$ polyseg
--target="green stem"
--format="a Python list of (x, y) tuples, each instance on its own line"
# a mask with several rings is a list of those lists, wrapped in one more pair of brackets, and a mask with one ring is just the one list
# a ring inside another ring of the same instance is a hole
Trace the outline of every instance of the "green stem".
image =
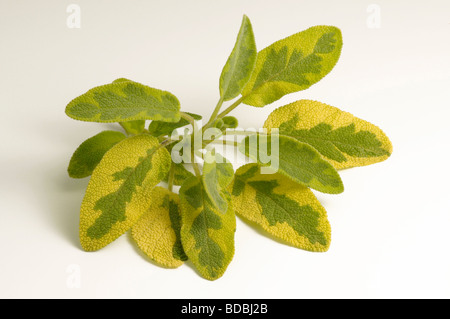
[(196, 131), (196, 127), (197, 127), (195, 120), (195, 119), (188, 114), (183, 112), (180, 112), (181, 117), (187, 120), (192, 126), (194, 130), (195, 131)]
[(218, 116), (218, 118), (222, 118), (232, 111), (233, 110), (242, 103), (242, 102), (244, 98), (245, 97), (241, 97), (234, 103), (227, 108), (221, 113)]
[(206, 128), (210, 127), (215, 120), (222, 106), (224, 101), (223, 96), (221, 96), (210, 118), (203, 128), (203, 132)]
[(208, 144), (230, 145), (234, 145), (232, 146), (238, 147), (240, 143), (235, 141), (223, 140), (214, 140), (212, 141), (208, 141), (207, 140)]
[(234, 135), (243, 135), (247, 136), (250, 135), (254, 135), (258, 134), (257, 132), (253, 132), (239, 131), (227, 131), (223, 134), (226, 136), (227, 135), (233, 136)]
[(175, 166), (176, 165), (172, 164), (169, 172), (168, 183), (168, 190), (172, 192), (173, 191), (173, 187), (175, 171)]
[(195, 156), (193, 151), (191, 155), (192, 159), (192, 165), (196, 176), (199, 177), (201, 176), (200, 168), (199, 168), (198, 164), (195, 160), (194, 156)]

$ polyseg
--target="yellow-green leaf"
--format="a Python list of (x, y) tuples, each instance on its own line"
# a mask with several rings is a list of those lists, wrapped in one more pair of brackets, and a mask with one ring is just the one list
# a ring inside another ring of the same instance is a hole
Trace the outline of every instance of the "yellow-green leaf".
[(206, 153), (203, 169), (202, 179), (205, 191), (214, 207), (221, 213), (226, 213), (228, 210), (229, 195), (226, 189), (233, 179), (234, 170), (232, 164), (219, 154), (214, 151)]
[(91, 175), (93, 171), (108, 150), (119, 142), (126, 138), (126, 137), (123, 133), (115, 131), (104, 131), (84, 141), (76, 150), (72, 156), (68, 168), (68, 173), (71, 178), (83, 178)]
[(320, 80), (332, 70), (339, 58), (342, 46), (342, 35), (338, 28), (331, 26), (315, 26), (308, 29), (278, 41), (258, 52), (255, 68), (250, 79), (242, 92), (243, 103), (257, 107), (261, 107), (271, 103), (279, 99), (284, 95), (306, 89)]
[(145, 120), (133, 120), (135, 121), (119, 122), (119, 123), (127, 133), (127, 134), (132, 135), (137, 135), (141, 133), (145, 130)]
[[(270, 166), (278, 172), (290, 178), (296, 182), (324, 193), (336, 194), (344, 192), (344, 187), (338, 172), (331, 164), (322, 158), (320, 154), (314, 148), (291, 137), (274, 134), (266, 135), (260, 134), (246, 137), (239, 146), (239, 151), (264, 166)], [(278, 163), (278, 167), (272, 163), (265, 162), (265, 157), (271, 158), (271, 161)]]
[(222, 71), (220, 78), (220, 95), (223, 100), (227, 101), (232, 99), (239, 95), (249, 79), (254, 68), (257, 54), (254, 36), (251, 24), (249, 18), (244, 15), (237, 39), (234, 47)]
[(169, 122), (176, 122), (180, 120), (180, 104), (177, 98), (169, 92), (149, 87), (142, 84), (124, 79), (118, 79), (112, 83), (96, 87), (76, 98), (69, 103), (66, 108), (66, 115), (77, 120), (108, 123), (109, 122), (123, 122), (137, 120), (146, 120), (148, 119)]
[(236, 172), (234, 181), (230, 188), (233, 206), (237, 215), (259, 226), (271, 235), (301, 249), (317, 252), (328, 251), (331, 239), (331, 228), (324, 208), (309, 189), (294, 182), (280, 174), (261, 174), (259, 164), (248, 164), (239, 168)]
[(181, 217), (179, 205), (180, 200), (178, 195), (164, 188), (156, 186), (150, 193), (151, 201), (150, 206), (147, 210), (132, 228), (131, 233), (132, 237), (142, 251), (152, 260), (166, 267), (173, 268), (179, 267), (187, 258), (182, 247), (180, 234), (181, 226)]
[(134, 224), (149, 207), (151, 199), (148, 194), (166, 175), (169, 169), (171, 161), (170, 155), (165, 148), (161, 148), (156, 138), (146, 134), (141, 134), (121, 141), (109, 150), (95, 169), (89, 183), (81, 206), (80, 219), (80, 239), (82, 247), (87, 251), (95, 251), (109, 244), (131, 228)]
[[(154, 136), (171, 135), (175, 129), (188, 125), (189, 123), (186, 119), (182, 118), (177, 122), (173, 123), (170, 123), (162, 121), (152, 121), (150, 124), (148, 128), (149, 133)], [(186, 112), (184, 112), (196, 120), (201, 120), (203, 116), (192, 113)]]
[[(174, 170), (173, 175), (173, 179), (172, 181), (173, 185), (180, 186), (182, 185), (184, 181), (193, 176), (195, 175), (185, 168), (185, 164), (181, 163), (173, 163), (172, 161), (172, 169)], [(163, 180), (164, 182), (168, 182), (170, 173), (170, 170), (169, 173)]]
[(211, 202), (206, 192), (201, 179), (196, 177), (190, 177), (181, 187), (179, 192), (181, 200), (182, 226), (181, 231), (181, 240), (186, 254), (203, 277), (210, 280), (215, 280), (222, 276), (233, 257), (234, 253), (234, 236), (236, 224), (235, 215), (230, 206), (225, 214), (219, 213)]
[(311, 100), (301, 100), (279, 108), (270, 114), (264, 125), (266, 129), (278, 128), (280, 134), (287, 135), (312, 146), (337, 169), (343, 169), (358, 166), (363, 166), (383, 161), (389, 157), (392, 152), (392, 145), (389, 139), (379, 127), (332, 106)]

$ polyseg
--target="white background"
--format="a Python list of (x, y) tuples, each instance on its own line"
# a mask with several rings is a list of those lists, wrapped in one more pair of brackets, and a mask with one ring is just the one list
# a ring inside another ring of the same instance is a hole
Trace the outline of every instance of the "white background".
[[(372, 1), (355, 0), (339, 1), (129, 1), (35, 1), (1, 0), (0, 8), (0, 297), (7, 298), (450, 298), (450, 227), (449, 172), (450, 6), (448, 1), (375, 1), (380, 9), (380, 29), (367, 24), (371, 14), (367, 10)], [(328, 212), (334, 238), (328, 253), (310, 253), (272, 241), (245, 223), (238, 220), (235, 257), (224, 276), (215, 282), (202, 279), (189, 263), (175, 270), (163, 269), (148, 261), (126, 235), (95, 254), (82, 251), (78, 239), (78, 212), (88, 180), (70, 180), (66, 173), (67, 164), (74, 149), (85, 139), (112, 126), (74, 121), (63, 114), (66, 103), (93, 87), (124, 77), (174, 93), (180, 100), (183, 109), (209, 116), (218, 99), (218, 77), (233, 46), (243, 13), (250, 16), (259, 50), (275, 41), (314, 25), (324, 24), (338, 26), (343, 31), (344, 47), (338, 64), (328, 76), (308, 90), (292, 94), (262, 109), (243, 105), (232, 113), (240, 118), (240, 127), (260, 127), (270, 112), (277, 107), (302, 98), (315, 99), (341, 108), (380, 126), (393, 141), (394, 154), (386, 162), (341, 172), (346, 191), (339, 195), (317, 195)], [(73, 2), (81, 7), (81, 29), (68, 29), (66, 8)], [(80, 288), (70, 286), (73, 264), (79, 270)]]

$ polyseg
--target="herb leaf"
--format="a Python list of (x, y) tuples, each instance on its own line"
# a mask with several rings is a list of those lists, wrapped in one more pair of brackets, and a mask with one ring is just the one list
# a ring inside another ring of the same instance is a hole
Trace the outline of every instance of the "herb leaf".
[(331, 71), (338, 60), (340, 55), (342, 44), (342, 37), (339, 28), (328, 26), (315, 26), (276, 42), (262, 50), (258, 53), (255, 69), (250, 79), (242, 92), (243, 99), (243, 103), (258, 107), (262, 107), (275, 101), (287, 94), (299, 91), (306, 89), (320, 80)]
[(319, 153), (308, 144), (302, 143), (293, 138), (282, 135), (278, 136), (279, 148), (278, 154), (270, 153), (272, 149), (272, 139), (278, 137), (274, 135), (270, 136), (253, 135), (246, 137), (240, 145), (239, 150), (247, 156), (257, 161), (264, 166), (268, 166), (268, 164), (261, 160), (261, 154), (269, 154), (274, 161), (278, 162), (278, 172), (305, 186), (315, 189), (321, 192), (335, 194), (343, 192), (344, 188), (339, 175), (332, 165), (321, 157)]
[(203, 167), (203, 172), (202, 179), (205, 191), (214, 206), (220, 213), (225, 214), (228, 209), (228, 203), (230, 199), (228, 191), (226, 189), (233, 179), (234, 171), (232, 164), (219, 154), (212, 151), (205, 156), (206, 160)]
[(234, 254), (234, 236), (236, 225), (235, 215), (231, 208), (224, 214), (218, 213), (206, 193), (202, 180), (196, 177), (192, 177), (185, 182), (181, 187), (179, 192), (181, 200), (182, 226), (181, 231), (181, 240), (186, 254), (203, 277), (210, 280), (215, 280), (223, 275)]
[[(186, 119), (182, 118), (180, 118), (180, 120), (174, 123), (172, 123), (161, 121), (152, 121), (150, 124), (148, 128), (149, 133), (154, 136), (159, 137), (157, 136), (168, 135), (170, 136), (175, 129), (188, 125), (189, 123)], [(197, 114), (186, 112), (185, 113), (189, 115), (196, 120), (201, 120), (202, 116)]]
[(150, 194), (152, 200), (149, 207), (142, 216), (132, 228), (131, 233), (132, 237), (140, 249), (152, 260), (166, 267), (173, 268), (180, 267), (187, 258), (182, 247), (180, 234), (181, 226), (181, 217), (179, 205), (179, 196), (161, 187), (155, 187)]
[[(172, 161), (172, 166), (174, 170), (174, 174), (173, 185), (180, 186), (189, 178), (194, 176), (190, 171), (186, 169), (183, 163), (173, 163)], [(168, 182), (168, 174), (163, 180), (164, 182)]]
[(261, 227), (270, 234), (300, 249), (322, 252), (328, 250), (331, 239), (331, 229), (326, 212), (311, 190), (297, 184), (281, 174), (261, 174), (259, 165), (254, 163), (242, 166), (236, 172), (234, 181), (230, 189), (232, 196), (233, 207), (237, 215)]
[(80, 239), (82, 247), (87, 251), (92, 251), (100, 249), (116, 239), (133, 226), (133, 225), (148, 208), (151, 200), (148, 194), (162, 179), (168, 172), (171, 161), (170, 155), (165, 148), (161, 148), (157, 139), (147, 134), (143, 134), (128, 138), (117, 144), (107, 152), (94, 171), (89, 183), (81, 206), (80, 219)]
[(104, 131), (84, 141), (76, 150), (72, 156), (68, 168), (68, 173), (71, 178), (82, 178), (90, 176), (107, 151), (116, 144), (126, 138), (126, 137), (123, 133), (115, 131)]
[(123, 128), (126, 132), (127, 134), (132, 135), (137, 135), (141, 133), (145, 130), (145, 120), (133, 120), (135, 121), (119, 122), (119, 123)]
[(106, 122), (123, 122), (135, 120), (145, 120), (149, 119), (170, 122), (177, 122), (180, 118), (179, 110), (180, 106), (178, 99), (171, 93), (143, 85), (136, 82), (123, 80), (119, 79), (112, 83), (96, 87), (71, 101), (66, 108), (66, 115), (77, 120), (108, 123)]
[(341, 169), (372, 164), (387, 159), (392, 152), (392, 145), (387, 136), (376, 126), (339, 109), (320, 102), (308, 100), (301, 100), (277, 109), (270, 114), (264, 125), (267, 129), (279, 128), (279, 134), (290, 136), (313, 147), (322, 154), (324, 158), (331, 162), (336, 169)]
[(221, 73), (219, 86), (221, 99), (225, 101), (231, 100), (239, 95), (249, 79), (254, 68), (257, 54), (255, 40), (251, 24), (249, 18), (244, 15), (235, 45)]

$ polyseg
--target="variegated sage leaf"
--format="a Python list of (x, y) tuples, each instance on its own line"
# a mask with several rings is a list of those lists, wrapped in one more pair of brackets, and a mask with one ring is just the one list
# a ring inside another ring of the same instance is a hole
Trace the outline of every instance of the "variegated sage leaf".
[(221, 155), (213, 151), (206, 154), (203, 169), (202, 179), (205, 191), (214, 207), (221, 213), (225, 214), (228, 210), (228, 204), (230, 197), (227, 188), (233, 179), (234, 171), (232, 164)]
[(99, 86), (92, 89), (71, 101), (66, 108), (66, 115), (77, 120), (108, 123), (109, 122), (123, 122), (137, 120), (156, 120), (168, 122), (178, 122), (180, 119), (180, 104), (177, 98), (169, 92), (149, 87), (142, 84), (124, 79), (119, 79), (110, 84)]
[(332, 106), (311, 100), (301, 100), (277, 109), (270, 114), (264, 125), (268, 129), (278, 128), (280, 134), (287, 135), (312, 146), (337, 169), (342, 169), (367, 165), (383, 161), (389, 157), (392, 152), (392, 145), (389, 139), (379, 127)]
[(145, 130), (145, 120), (133, 120), (135, 121), (119, 122), (119, 123), (127, 133), (127, 134), (132, 135), (137, 135), (141, 133)]
[(80, 219), (80, 241), (83, 248), (87, 251), (95, 251), (109, 244), (131, 228), (134, 224), (149, 207), (152, 198), (147, 195), (167, 174), (172, 160), (166, 149), (160, 146), (157, 139), (147, 134), (142, 134), (125, 139), (117, 144), (108, 151), (95, 169), (89, 183), (81, 206)]
[[(152, 121), (149, 126), (148, 129), (149, 133), (154, 136), (158, 137), (159, 136), (168, 135), (170, 136), (175, 129), (188, 125), (189, 123), (186, 119), (182, 118), (177, 122), (176, 123), (172, 123), (161, 121)], [(187, 112), (185, 113), (189, 115), (190, 116), (195, 120), (201, 120), (202, 116), (197, 114)]]
[(148, 194), (151, 199), (150, 206), (132, 228), (131, 233), (132, 237), (142, 252), (152, 260), (163, 266), (170, 268), (180, 267), (187, 258), (182, 247), (180, 234), (181, 226), (180, 200), (178, 195), (164, 188), (157, 186)]
[(82, 178), (90, 176), (95, 168), (108, 150), (119, 142), (126, 138), (126, 137), (123, 133), (115, 131), (104, 131), (84, 141), (76, 150), (72, 156), (68, 168), (68, 173), (71, 178)]
[(278, 41), (258, 52), (255, 68), (250, 79), (242, 92), (243, 99), (243, 103), (258, 107), (262, 107), (275, 101), (287, 94), (303, 90), (308, 88), (320, 80), (331, 71), (339, 59), (342, 46), (342, 37), (341, 32), (338, 28), (331, 26), (315, 26), (308, 29)]
[[(269, 164), (261, 160), (261, 154), (269, 154), (273, 161), (279, 164), (274, 169), (296, 182), (324, 193), (336, 194), (343, 192), (344, 189), (342, 181), (338, 173), (330, 163), (323, 159), (321, 155), (312, 147), (306, 143), (302, 143), (293, 138), (287, 136), (271, 134), (267, 136), (261, 135), (255, 135), (246, 137), (239, 146), (239, 151), (263, 165), (268, 166)], [(273, 139), (278, 139), (278, 153), (274, 154), (272, 151), (276, 147), (272, 147)]]
[(310, 251), (321, 252), (328, 250), (331, 239), (331, 228), (324, 208), (308, 188), (297, 184), (282, 174), (261, 174), (260, 168), (258, 164), (253, 163), (242, 166), (236, 171), (235, 178), (230, 188), (232, 199), (233, 207), (237, 215), (261, 227), (269, 234), (286, 242), (298, 248)]
[(181, 186), (180, 190), (182, 221), (181, 236), (182, 244), (186, 254), (201, 275), (208, 280), (215, 280), (222, 276), (234, 256), (234, 237), (236, 225), (235, 215), (229, 204), (228, 210), (225, 214), (219, 213), (210, 200), (203, 184), (202, 179), (195, 177), (191, 177)]
[(230, 100), (238, 96), (248, 81), (254, 68), (257, 54), (255, 40), (251, 24), (249, 18), (244, 15), (235, 45), (221, 73), (219, 86), (221, 99), (224, 101)]

